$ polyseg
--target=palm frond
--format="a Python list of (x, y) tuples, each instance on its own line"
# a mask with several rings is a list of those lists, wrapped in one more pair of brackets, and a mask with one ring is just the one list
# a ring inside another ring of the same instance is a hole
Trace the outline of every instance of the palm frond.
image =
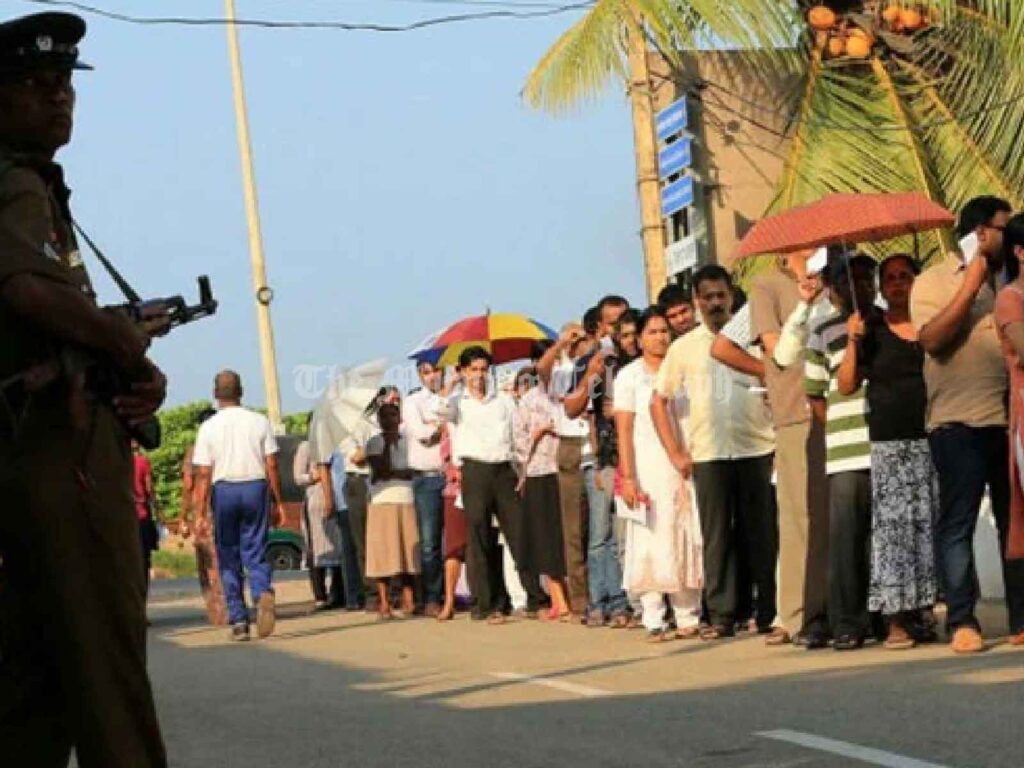
[(1019, 188), (1010, 186), (1005, 177), (992, 163), (953, 113), (950, 107), (940, 96), (934, 81), (929, 81), (924, 72), (908, 61), (898, 59), (896, 63), (906, 82), (904, 101), (912, 114), (913, 121), (919, 128), (919, 142), (928, 149), (929, 158), (947, 206), (957, 211), (971, 198), (984, 194), (994, 194), (1008, 200), (1016, 210), (1024, 209), (1024, 201)]
[(922, 38), (919, 44), (920, 51), (911, 63), (920, 71), (918, 79), (933, 82), (935, 94), (986, 163), (1003, 177), (1005, 186), (1016, 191), (1024, 188), (1024, 154), (1020, 150), (1020, 138), (1024, 129), (1024, 38), (1017, 30), (1024, 26), (1024, 15), (1018, 10), (1012, 15), (1009, 11), (1010, 2), (997, 3), (992, 0), (976, 0), (976, 11), (959, 6), (943, 27)]
[(598, 0), (594, 8), (561, 36), (530, 73), (523, 90), (524, 99), (532, 106), (553, 113), (563, 113), (601, 94), (613, 79), (625, 80), (623, 13), (627, 4), (624, 0)]
[[(798, 4), (777, 0), (687, 0), (668, 4), (668, 11), (663, 0), (632, 0), (642, 11), (652, 29), (652, 35), (663, 54), (674, 64), (679, 65), (681, 54), (698, 50), (727, 49), (756, 62), (761, 71), (776, 78), (801, 72), (806, 64), (806, 54), (801, 50), (802, 15)], [(655, 19), (661, 25), (655, 29)]]
[[(919, 190), (927, 194), (929, 198), (940, 203), (944, 201), (943, 192), (933, 172), (933, 167), (927, 151), (919, 140), (900, 92), (885, 66), (878, 57), (872, 57), (871, 67), (879, 85), (887, 98), (896, 122), (901, 126), (901, 138), (906, 148)], [(953, 249), (953, 243), (948, 233), (942, 230), (937, 230), (929, 234), (934, 239), (935, 251), (944, 253)]]

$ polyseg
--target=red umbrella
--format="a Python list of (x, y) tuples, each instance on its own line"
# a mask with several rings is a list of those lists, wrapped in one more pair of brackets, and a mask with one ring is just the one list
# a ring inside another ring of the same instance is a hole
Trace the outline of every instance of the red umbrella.
[(769, 253), (786, 253), (833, 244), (850, 244), (876, 242), (925, 231), (952, 226), (956, 220), (953, 214), (920, 192), (886, 194), (831, 194), (814, 203), (791, 209), (763, 219), (753, 226), (740, 243), (737, 258)]

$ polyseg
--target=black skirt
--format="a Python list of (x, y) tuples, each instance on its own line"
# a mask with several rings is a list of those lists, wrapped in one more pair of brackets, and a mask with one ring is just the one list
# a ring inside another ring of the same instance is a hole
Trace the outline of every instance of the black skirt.
[(527, 478), (523, 495), (521, 536), (523, 563), (519, 564), (520, 569), (538, 575), (544, 575), (554, 578), (565, 578), (566, 569), (558, 479), (556, 474), (542, 476)]

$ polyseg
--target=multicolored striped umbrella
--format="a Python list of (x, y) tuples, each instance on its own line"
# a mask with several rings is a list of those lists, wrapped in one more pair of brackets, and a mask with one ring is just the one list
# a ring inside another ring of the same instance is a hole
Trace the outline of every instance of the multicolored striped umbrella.
[(528, 358), (533, 342), (546, 339), (554, 341), (557, 337), (554, 331), (543, 324), (519, 314), (489, 314), (466, 318), (430, 336), (409, 354), (409, 358), (418, 362), (428, 362), (441, 366), (456, 365), (463, 350), (473, 346), (482, 346), (490, 352), (496, 365)]

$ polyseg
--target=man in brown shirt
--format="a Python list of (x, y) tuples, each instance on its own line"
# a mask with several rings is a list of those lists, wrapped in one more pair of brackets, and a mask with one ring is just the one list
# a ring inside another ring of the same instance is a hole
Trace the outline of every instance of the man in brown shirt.
[(806, 276), (806, 262), (809, 251), (787, 255), (778, 267), (756, 279), (750, 290), (752, 337), (765, 351), (766, 384), (776, 433), (776, 489), (779, 519), (779, 619), (785, 631), (770, 635), (768, 644), (782, 644), (791, 638), (811, 649), (826, 647), (828, 637), (827, 596), (827, 562), (828, 522), (824, 435), (820, 424), (813, 423), (803, 389), (803, 366), (799, 363), (782, 369), (772, 358), (784, 324), (800, 300), (798, 281)]
[(939, 574), (944, 583), (953, 650), (962, 654), (983, 651), (984, 645), (975, 613), (976, 593), (973, 556), (973, 540), (981, 502), (987, 486), (1001, 542), (1005, 588), (1011, 634), (1024, 631), (1024, 561), (1005, 561), (1005, 548), (1009, 516), (1008, 450), (1006, 400), (1007, 382), (1002, 354), (992, 314), (998, 274), (1003, 264), (1003, 233), (1012, 210), (1007, 202), (993, 197), (980, 197), (968, 202), (961, 213), (958, 228), (960, 238), (973, 233), (978, 237), (975, 254), (952, 254), (916, 279), (911, 296), (911, 318), (926, 354), (924, 373), (928, 392), (927, 425), (930, 445), (940, 483), (940, 509), (936, 534)]
[[(164, 376), (144, 357), (149, 340), (123, 315), (98, 309), (75, 242), (68, 205), (69, 193), (53, 154), (70, 140), (75, 99), (71, 78), (86, 25), (77, 15), (45, 13), (0, 24), (0, 500), (0, 586), (0, 756), (24, 766), (64, 766), (74, 748), (80, 768), (164, 768), (166, 759), (146, 669), (144, 578), (132, 489), (132, 456), (124, 423), (146, 418), (158, 409), (166, 393)], [(133, 375), (138, 387), (114, 404), (100, 401), (82, 376), (55, 364), (56, 353), (70, 345), (102, 359), (106, 368)]]

